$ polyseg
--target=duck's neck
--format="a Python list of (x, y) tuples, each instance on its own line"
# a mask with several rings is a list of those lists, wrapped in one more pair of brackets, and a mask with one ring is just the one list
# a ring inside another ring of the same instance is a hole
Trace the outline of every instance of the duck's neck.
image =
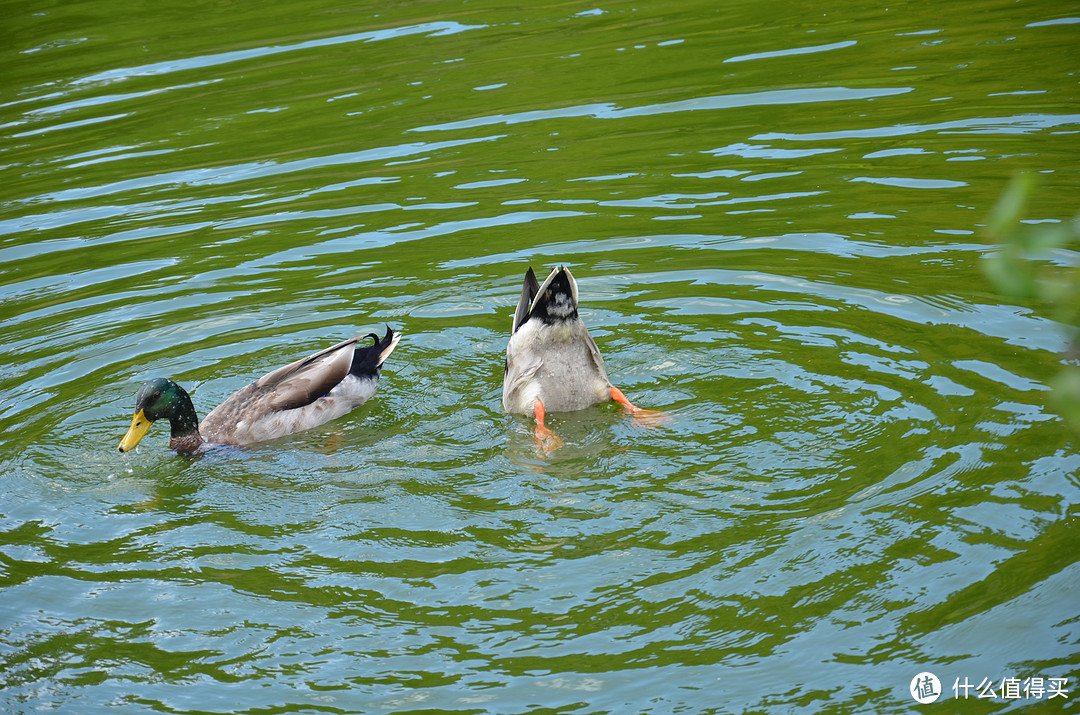
[(198, 418), (191, 400), (187, 392), (180, 388), (179, 394), (174, 416), (169, 418), (171, 430), (170, 447), (179, 453), (191, 453), (197, 450), (203, 441), (198, 429)]

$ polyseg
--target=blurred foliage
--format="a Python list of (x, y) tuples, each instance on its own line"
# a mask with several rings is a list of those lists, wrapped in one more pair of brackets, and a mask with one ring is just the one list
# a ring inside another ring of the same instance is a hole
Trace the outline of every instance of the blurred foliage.
[(1014, 178), (991, 212), (987, 224), (988, 237), (1000, 248), (989, 255), (983, 266), (985, 274), (999, 292), (1026, 305), (1039, 314), (1058, 322), (1067, 332), (1068, 343), (1062, 370), (1050, 383), (1053, 407), (1058, 410), (1076, 434), (1080, 435), (1080, 309), (1080, 263), (1077, 252), (1080, 248), (1080, 214), (1069, 220), (1052, 223), (1025, 223), (1025, 212), (1037, 186), (1037, 177), (1025, 173)]

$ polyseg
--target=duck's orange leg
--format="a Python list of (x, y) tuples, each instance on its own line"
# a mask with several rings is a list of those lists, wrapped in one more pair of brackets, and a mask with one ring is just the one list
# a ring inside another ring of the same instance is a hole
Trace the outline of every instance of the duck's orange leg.
[(545, 426), (545, 417), (546, 413), (542, 401), (536, 400), (534, 404), (534, 413), (537, 423), (535, 430), (538, 450), (542, 451), (544, 455), (548, 455), (557, 448), (563, 445), (563, 440), (553, 433), (550, 429)]
[(610, 392), (613, 400), (623, 405), (626, 411), (636, 417), (641, 424), (648, 426), (656, 426), (667, 422), (671, 419), (666, 413), (650, 410), (640, 408), (632, 404), (622, 391), (619, 388), (612, 386)]
[(631, 403), (625, 395), (619, 388), (612, 386), (610, 390), (611, 396), (613, 400), (623, 405), (631, 413), (641, 412), (642, 410)]

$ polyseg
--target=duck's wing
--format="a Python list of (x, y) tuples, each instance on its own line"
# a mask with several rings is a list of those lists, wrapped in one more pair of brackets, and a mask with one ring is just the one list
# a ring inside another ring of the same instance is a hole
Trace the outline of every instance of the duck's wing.
[(539, 386), (535, 382), (535, 376), (543, 364), (543, 359), (539, 352), (532, 350), (508, 350), (504, 370), (503, 397), (504, 410), (513, 413), (528, 413), (532, 410), (532, 406), (538, 395)]
[(326, 349), (273, 371), (255, 381), (254, 385), (259, 392), (266, 392), (268, 399), (265, 404), (267, 409), (277, 411), (302, 407), (325, 395), (346, 378), (353, 363), (355, 346), (360, 338), (352, 338)]
[(381, 341), (373, 334), (374, 345), (356, 349), (359, 338), (353, 338), (272, 371), (233, 394), (207, 416), (200, 425), (200, 432), (207, 441), (230, 444), (246, 444), (282, 436), (318, 426), (343, 415), (362, 404), (375, 393), (381, 364), (395, 347), (400, 336), (387, 327), (387, 336)]
[(589, 356), (591, 359), (599, 379), (610, 384), (603, 357), (599, 349), (591, 335), (582, 322), (582, 334), (579, 339), (586, 345)]
[(522, 291), (516, 311), (513, 324), (512, 334), (517, 331), (528, 318), (530, 310), (530, 305), (537, 294), (540, 287), (533, 270), (530, 266), (525, 275), (523, 283)]

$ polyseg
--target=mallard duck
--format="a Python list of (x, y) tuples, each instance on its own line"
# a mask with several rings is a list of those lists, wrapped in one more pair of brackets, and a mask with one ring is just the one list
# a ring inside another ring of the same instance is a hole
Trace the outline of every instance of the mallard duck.
[(617, 401), (632, 413), (645, 412), (630, 402), (621, 390), (610, 383), (602, 355), (578, 314), (578, 290), (576, 282), (569, 269), (561, 265), (552, 271), (543, 283), (539, 284), (531, 266), (526, 273), (507, 348), (503, 389), (503, 409), (509, 413), (534, 415), (536, 420), (535, 436), (542, 451), (549, 452), (563, 442), (544, 425), (546, 412), (576, 411), (598, 403)]
[(273, 371), (234, 393), (199, 423), (189, 394), (171, 379), (157, 378), (143, 384), (136, 397), (135, 413), (131, 426), (118, 447), (121, 452), (130, 451), (138, 445), (154, 421), (167, 418), (171, 426), (170, 447), (180, 453), (193, 453), (203, 442), (240, 445), (272, 439), (315, 427), (342, 416), (365, 402), (375, 393), (382, 365), (401, 337), (388, 327), (382, 340), (371, 332), (372, 346), (358, 345), (360, 337), (350, 339)]

